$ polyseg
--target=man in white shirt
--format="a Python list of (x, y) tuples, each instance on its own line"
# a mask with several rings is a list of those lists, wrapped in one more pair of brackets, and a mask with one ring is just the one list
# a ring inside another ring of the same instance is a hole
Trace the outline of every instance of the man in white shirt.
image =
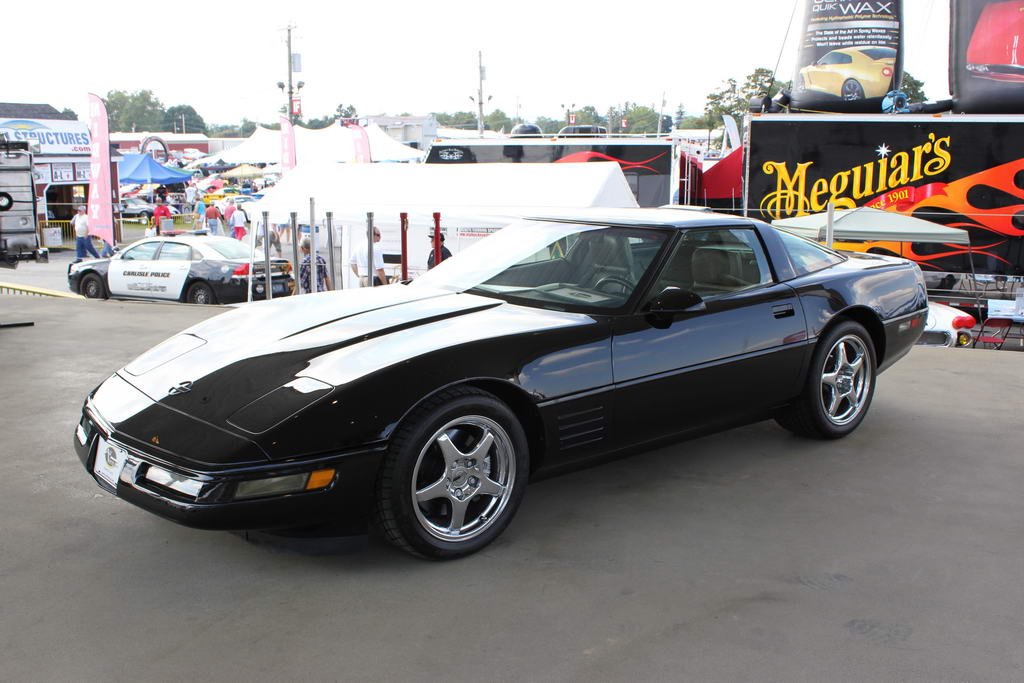
[(71, 221), (75, 231), (76, 239), (76, 262), (83, 260), (87, 253), (98, 259), (100, 257), (92, 243), (88, 231), (88, 219), (85, 206), (79, 206), (76, 214)]
[[(359, 278), (360, 286), (369, 286), (368, 279), (360, 278), (360, 272), (368, 272), (367, 245), (363, 242), (361, 248), (354, 249), (349, 261), (352, 272)], [(384, 273), (383, 250), (374, 248), (374, 286), (378, 286), (386, 283), (386, 278)], [(379, 228), (375, 227), (373, 240), (375, 245), (381, 241), (381, 233)]]
[(197, 190), (194, 184), (190, 184), (186, 187), (185, 194), (186, 203), (188, 207), (192, 207), (195, 203), (196, 198)]

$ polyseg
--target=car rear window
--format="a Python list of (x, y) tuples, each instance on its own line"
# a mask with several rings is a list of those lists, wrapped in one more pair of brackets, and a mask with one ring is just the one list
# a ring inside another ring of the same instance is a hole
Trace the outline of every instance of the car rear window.
[(892, 48), (878, 47), (873, 48), (861, 49), (861, 52), (873, 60), (890, 59), (894, 59), (896, 56), (896, 50)]
[(231, 238), (221, 237), (211, 237), (203, 243), (212, 249), (224, 258), (233, 260), (238, 259), (248, 259), (250, 256), (250, 247), (239, 241)]
[(780, 229), (778, 233), (783, 243), (795, 272), (798, 276), (818, 271), (844, 261), (844, 258), (816, 243)]

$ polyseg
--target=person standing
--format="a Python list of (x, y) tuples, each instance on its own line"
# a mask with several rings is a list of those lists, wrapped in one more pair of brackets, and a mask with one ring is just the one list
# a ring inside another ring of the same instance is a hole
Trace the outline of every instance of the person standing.
[(185, 190), (185, 201), (186, 207), (190, 208), (194, 206), (196, 200), (197, 190), (194, 184), (190, 183)]
[(212, 202), (209, 207), (205, 209), (204, 218), (207, 229), (211, 235), (219, 235), (220, 224), (223, 217), (219, 209)]
[(233, 214), (236, 212), (237, 208), (235, 204), (235, 200), (232, 198), (227, 199), (227, 205), (224, 211), (224, 218), (226, 222), (230, 225)]
[[(431, 244), (429, 254), (427, 260), (427, 270), (432, 269), (435, 265), (435, 252), (433, 246), (434, 234), (429, 234), (428, 236)], [(442, 232), (440, 236), (441, 246), (441, 256), (440, 261), (442, 261), (453, 256), (444, 244), (445, 240), (445, 236)]]
[(164, 203), (164, 199), (158, 197), (157, 204), (154, 210), (152, 219), (156, 235), (161, 235), (161, 222), (165, 219), (172, 219), (172, 214), (170, 208)]
[[(361, 286), (369, 286), (369, 279), (364, 280), (360, 275), (361, 271), (369, 273), (367, 247), (365, 243), (360, 240), (363, 246), (353, 251), (349, 261), (352, 271), (359, 280)], [(386, 283), (382, 250), (374, 248), (373, 268), (374, 286), (378, 286)], [(374, 227), (373, 238), (375, 245), (381, 241), (380, 228)]]
[[(247, 234), (246, 221), (246, 215), (243, 210), (237, 209), (232, 214), (229, 223), (232, 227), (233, 231), (233, 236), (241, 242)], [(232, 203), (229, 208), (234, 207), (232, 199)]]
[(92, 243), (88, 233), (88, 219), (85, 206), (79, 206), (77, 212), (72, 221), (76, 237), (76, 262), (83, 260), (87, 253), (98, 259), (100, 257)]
[[(311, 269), (310, 247), (311, 241), (309, 236), (304, 236), (300, 242), (301, 258), (301, 262), (299, 270), (299, 285), (301, 293), (310, 293)], [(317, 254), (316, 258), (317, 270), (317, 292), (329, 291), (333, 289), (330, 276), (327, 272), (327, 263), (323, 257)]]

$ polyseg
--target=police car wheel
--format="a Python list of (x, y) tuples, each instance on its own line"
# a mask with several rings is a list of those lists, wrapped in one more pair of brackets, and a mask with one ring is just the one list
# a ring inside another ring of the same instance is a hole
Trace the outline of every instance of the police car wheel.
[(98, 275), (90, 273), (85, 275), (82, 279), (80, 286), (80, 293), (87, 298), (96, 299), (105, 297), (104, 285)]
[(188, 303), (197, 304), (212, 304), (216, 303), (214, 293), (208, 284), (201, 282), (197, 282), (190, 286), (187, 292), (186, 299)]

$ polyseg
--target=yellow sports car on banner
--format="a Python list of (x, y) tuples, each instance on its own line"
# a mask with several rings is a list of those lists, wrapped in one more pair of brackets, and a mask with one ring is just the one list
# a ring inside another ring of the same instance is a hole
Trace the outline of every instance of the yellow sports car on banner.
[(896, 59), (896, 50), (892, 48), (871, 46), (857, 46), (834, 50), (825, 54), (814, 64), (800, 69), (795, 86), (798, 91), (811, 90), (840, 97), (845, 100), (857, 100), (884, 96), (897, 85), (892, 83)]

